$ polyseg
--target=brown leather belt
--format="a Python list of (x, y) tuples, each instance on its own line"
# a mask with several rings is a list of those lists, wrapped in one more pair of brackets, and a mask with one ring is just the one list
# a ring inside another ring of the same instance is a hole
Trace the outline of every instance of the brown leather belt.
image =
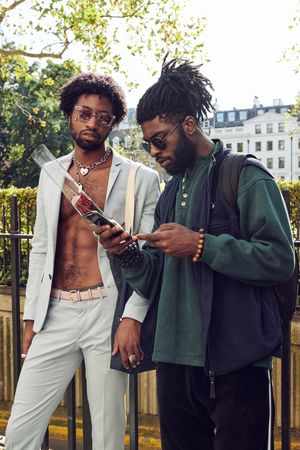
[(100, 286), (96, 288), (89, 288), (81, 290), (64, 290), (53, 288), (51, 290), (51, 296), (58, 299), (67, 300), (73, 302), (77, 302), (96, 299), (108, 297), (104, 286)]

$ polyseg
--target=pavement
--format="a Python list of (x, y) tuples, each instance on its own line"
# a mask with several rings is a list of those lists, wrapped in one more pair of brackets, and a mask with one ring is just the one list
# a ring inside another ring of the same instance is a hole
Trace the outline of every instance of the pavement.
[[(158, 419), (157, 417), (148, 415), (139, 415), (139, 450), (161, 450), (160, 437)], [(67, 417), (64, 411), (58, 411), (52, 418), (49, 426), (50, 446), (50, 450), (68, 450), (67, 441)], [(1, 435), (4, 435), (5, 429), (9, 414), (7, 407), (0, 404), (0, 450), (4, 449), (1, 443)], [(76, 436), (77, 440), (76, 445), (76, 450), (83, 450), (82, 437), (83, 439), (82, 424), (82, 419), (78, 418), (76, 422)], [(291, 450), (300, 450), (300, 433), (292, 433), (292, 439)], [(280, 434), (278, 429), (275, 435), (275, 450), (281, 450)], [(129, 427), (127, 426), (124, 442), (124, 449), (129, 450), (130, 439), (129, 438)]]
[[(156, 450), (161, 449), (159, 427), (157, 417), (144, 415), (139, 417), (139, 450)], [(68, 450), (67, 441), (67, 416), (65, 411), (62, 409), (57, 411), (50, 421), (49, 428), (49, 445), (51, 450)], [(7, 421), (9, 417), (9, 411), (6, 405), (0, 404), (0, 450), (2, 450), (1, 439), (5, 432)], [(76, 422), (76, 450), (83, 450), (83, 446), (82, 442), (83, 438), (82, 421), (79, 413)], [(124, 442), (124, 449), (129, 450), (130, 439), (129, 436), (129, 426), (127, 426)]]

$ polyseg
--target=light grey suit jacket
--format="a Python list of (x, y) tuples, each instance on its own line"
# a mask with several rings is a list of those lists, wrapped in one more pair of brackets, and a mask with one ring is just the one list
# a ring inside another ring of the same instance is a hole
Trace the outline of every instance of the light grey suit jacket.
[[(47, 313), (49, 303), (54, 267), (59, 212), (60, 208), (62, 177), (54, 174), (57, 184), (47, 175), (44, 167), (41, 171), (37, 197), (37, 213), (29, 265), (29, 275), (26, 290), (26, 297), (23, 320), (34, 320), (34, 331), (38, 332), (42, 329)], [(135, 212), (133, 234), (140, 232), (149, 232), (152, 228), (154, 217), (154, 211), (159, 195), (159, 179), (156, 172), (144, 166), (140, 166), (137, 171), (135, 185)], [(104, 213), (124, 227), (125, 219), (125, 203), (128, 175), (132, 162), (113, 151), (113, 158), (108, 183)], [(102, 246), (98, 242), (98, 259), (104, 286), (111, 301), (117, 302), (117, 289), (110, 268), (109, 261)], [(134, 292), (127, 304), (124, 316), (134, 318), (142, 322), (145, 316), (148, 305), (147, 300), (140, 297)], [(72, 160), (72, 153), (59, 159), (61, 165), (68, 170)], [(46, 167), (47, 171), (54, 170), (57, 163), (50, 162)]]

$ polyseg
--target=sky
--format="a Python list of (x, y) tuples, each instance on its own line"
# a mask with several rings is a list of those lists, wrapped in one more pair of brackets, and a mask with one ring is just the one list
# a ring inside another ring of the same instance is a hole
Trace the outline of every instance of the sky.
[[(271, 106), (274, 99), (281, 99), (285, 105), (294, 103), (296, 95), (300, 92), (300, 70), (297, 76), (293, 70), (294, 64), (286, 62), (280, 62), (284, 50), (300, 42), (300, 24), (296, 30), (288, 30), (298, 7), (300, 15), (300, 0), (186, 0), (187, 7), (182, 9), (182, 14), (192, 15), (200, 17), (206, 16), (207, 26), (203, 34), (204, 50), (210, 61), (203, 64), (202, 71), (212, 82), (214, 89), (212, 93), (214, 102), (216, 98), (220, 110), (236, 108), (252, 108), (254, 96), (258, 96), (260, 103), (264, 106)], [(157, 80), (157, 76), (153, 78), (143, 67), (142, 63), (136, 59), (128, 59), (128, 69), (130, 80), (139, 80), (139, 88), (132, 91), (126, 90), (126, 80), (114, 72), (113, 76), (125, 89), (129, 107), (136, 107), (138, 100), (148, 87)], [(74, 51), (67, 54), (77, 60), (80, 52)], [(162, 63), (153, 63), (154, 68), (159, 72)], [(182, 56), (184, 56), (184, 44), (182, 44)], [(194, 63), (202, 62), (195, 57)], [(184, 0), (177, 0), (180, 4)]]
[[(217, 100), (220, 110), (252, 107), (254, 96), (258, 97), (262, 106), (269, 106), (273, 104), (273, 99), (281, 98), (284, 104), (291, 104), (300, 90), (300, 74), (294, 75), (292, 63), (280, 62), (283, 50), (300, 41), (300, 29), (292, 31), (288, 29), (296, 12), (299, 0), (188, 0), (188, 8), (185, 13), (192, 11), (194, 15), (207, 16), (207, 28), (203, 35), (205, 50), (211, 62), (203, 63), (202, 72), (211, 80), (214, 86), (213, 98)], [(127, 93), (128, 102), (130, 107), (135, 107), (139, 98), (148, 87), (155, 82), (157, 78), (153, 78), (141, 71), (139, 79), (143, 80), (137, 90)]]

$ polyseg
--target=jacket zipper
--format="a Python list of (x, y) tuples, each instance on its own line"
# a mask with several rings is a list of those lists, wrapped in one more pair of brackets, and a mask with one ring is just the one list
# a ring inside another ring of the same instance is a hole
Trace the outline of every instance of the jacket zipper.
[(216, 398), (215, 383), (215, 374), (213, 369), (210, 364), (210, 350), (209, 341), (207, 337), (207, 344), (206, 363), (207, 371), (210, 383), (210, 399), (214, 399)]
[(211, 370), (210, 369), (208, 375), (209, 373), (210, 385), (210, 399), (214, 399), (216, 398), (215, 389), (215, 379), (214, 372)]
[[(214, 155), (212, 155), (212, 165), (208, 179), (208, 186), (207, 184), (209, 203), (208, 207), (207, 220), (208, 225), (209, 223), (210, 213), (212, 205), (211, 206), (210, 185), (212, 175), (212, 171), (215, 167), (216, 163), (216, 159)], [(210, 382), (210, 399), (214, 399), (216, 398), (215, 387), (215, 377), (214, 372), (211, 367), (208, 372), (208, 374)], [(207, 341), (207, 354), (208, 364), (209, 362), (209, 344)], [(208, 341), (208, 336), (207, 339)]]
[(214, 170), (216, 163), (216, 159), (214, 155), (212, 155), (212, 166), (209, 170), (208, 180), (207, 187), (207, 194), (209, 201), (207, 213), (207, 226), (209, 223), (210, 216), (211, 206), (212, 208), (211, 200), (210, 183), (211, 185), (212, 171)]

